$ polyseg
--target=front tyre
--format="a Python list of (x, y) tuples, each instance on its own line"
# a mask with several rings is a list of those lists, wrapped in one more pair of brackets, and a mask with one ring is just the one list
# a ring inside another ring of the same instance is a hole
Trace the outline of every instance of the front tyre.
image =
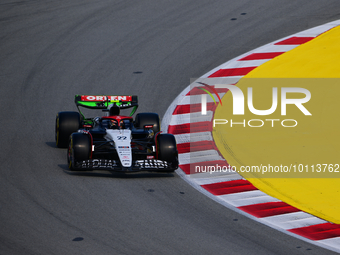
[(81, 168), (79, 164), (83, 161), (86, 160), (90, 159), (92, 147), (91, 149), (91, 141), (89, 136), (83, 133), (74, 133), (70, 136), (68, 150), (67, 152), (68, 166), (70, 170), (80, 170)]
[(176, 169), (178, 168), (178, 157), (177, 144), (174, 135), (170, 134), (159, 134), (156, 139), (157, 147), (157, 159), (165, 161), (169, 163), (171, 163), (172, 169), (166, 172), (172, 172)]
[(56, 117), (55, 130), (55, 138), (57, 147), (62, 148), (67, 148), (70, 135), (75, 132), (77, 132), (80, 127), (81, 124), (80, 115), (78, 112), (59, 112)]

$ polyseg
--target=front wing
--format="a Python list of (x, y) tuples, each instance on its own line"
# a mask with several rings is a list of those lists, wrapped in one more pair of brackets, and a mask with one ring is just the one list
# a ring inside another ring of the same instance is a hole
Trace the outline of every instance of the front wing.
[(178, 164), (170, 162), (154, 159), (134, 160), (131, 167), (122, 167), (122, 166), (119, 160), (103, 159), (91, 159), (77, 162), (76, 163), (75, 167), (79, 169), (88, 170), (111, 170), (123, 172), (151, 171), (164, 172), (173, 171), (178, 168)]

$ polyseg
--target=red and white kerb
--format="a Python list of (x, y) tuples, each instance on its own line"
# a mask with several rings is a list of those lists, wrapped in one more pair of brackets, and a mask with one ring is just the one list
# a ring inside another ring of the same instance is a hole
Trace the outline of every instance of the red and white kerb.
[[(228, 163), (218, 151), (212, 136), (212, 122), (216, 106), (211, 98), (207, 96), (207, 104), (206, 115), (201, 115), (201, 95), (206, 92), (189, 85), (174, 101), (163, 118), (162, 127), (163, 131), (174, 134), (178, 145), (180, 169), (176, 172), (189, 183), (203, 193), (224, 205), (267, 225), (317, 245), (340, 252), (340, 225), (331, 223), (302, 211), (266, 194), (259, 190), (237, 173), (216, 172), (212, 173), (193, 172), (196, 166), (207, 166), (218, 165), (222, 167), (228, 167)], [(330, 29), (340, 24), (340, 20), (304, 31), (258, 48), (229, 61), (202, 76), (207, 81), (211, 80), (210, 86), (218, 79), (219, 83), (234, 84), (244, 76), (262, 64), (298, 46), (311, 40)], [(222, 97), (228, 90), (216, 89), (219, 96)], [(197, 82), (196, 86), (201, 86)]]

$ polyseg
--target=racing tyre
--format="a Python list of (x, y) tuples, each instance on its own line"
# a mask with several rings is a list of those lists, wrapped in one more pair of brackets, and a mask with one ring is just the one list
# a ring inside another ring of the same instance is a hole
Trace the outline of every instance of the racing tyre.
[(69, 140), (70, 135), (74, 132), (78, 132), (77, 131), (80, 127), (81, 123), (80, 118), (80, 114), (77, 112), (59, 112), (56, 117), (55, 132), (55, 138), (57, 147), (62, 148), (67, 148)]
[(68, 152), (67, 151), (68, 165), (70, 170), (78, 170), (81, 168), (76, 164), (84, 160), (88, 160), (90, 157), (92, 148), (91, 147), (91, 141), (89, 136), (85, 134), (81, 133), (73, 133), (70, 137), (69, 141)]
[(160, 122), (158, 114), (154, 113), (140, 113), (136, 115), (135, 122), (135, 126), (139, 128), (143, 128), (146, 125), (153, 125), (152, 131), (153, 130), (155, 134), (160, 131)]
[(172, 164), (173, 169), (166, 171), (168, 172), (172, 172), (176, 169), (178, 168), (178, 155), (177, 146), (175, 138), (172, 134), (159, 134), (157, 137), (157, 151), (158, 155), (157, 159), (165, 161), (173, 163)]

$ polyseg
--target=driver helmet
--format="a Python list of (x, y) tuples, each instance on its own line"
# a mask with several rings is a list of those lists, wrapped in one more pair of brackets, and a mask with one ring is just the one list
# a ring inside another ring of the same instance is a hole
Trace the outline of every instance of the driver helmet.
[(111, 120), (109, 124), (109, 128), (112, 129), (119, 129), (119, 128), (117, 120)]

